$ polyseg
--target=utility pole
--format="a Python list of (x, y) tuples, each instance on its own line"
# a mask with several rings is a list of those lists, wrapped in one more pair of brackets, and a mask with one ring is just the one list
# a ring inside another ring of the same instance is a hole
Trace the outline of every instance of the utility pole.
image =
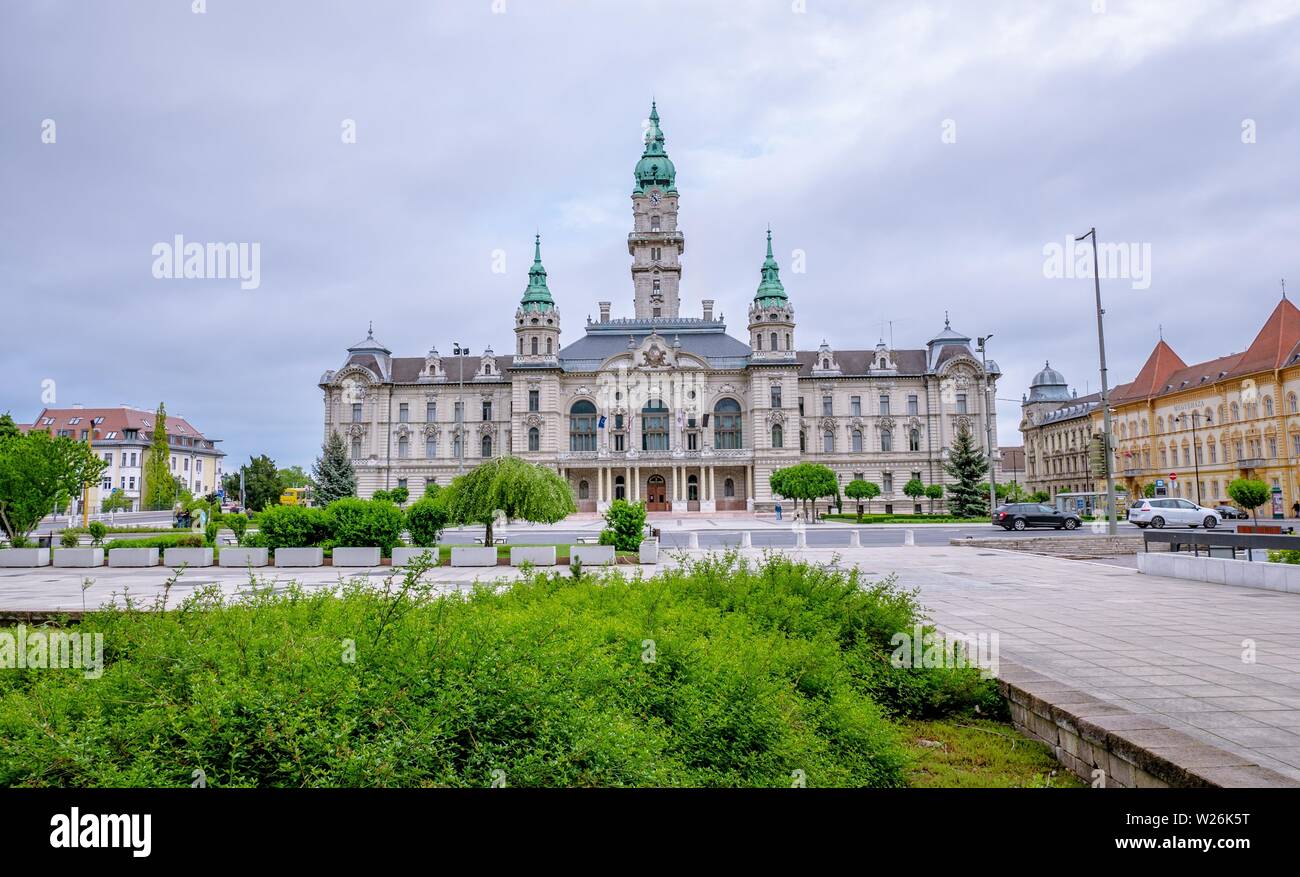
[(1103, 430), (1102, 439), (1105, 467), (1108, 534), (1114, 536), (1117, 532), (1117, 518), (1113, 467), (1111, 463), (1112, 441), (1112, 423), (1105, 350), (1103, 317), (1105, 312), (1102, 306), (1100, 292), (1098, 250), (1096, 230), (1093, 226), (1089, 232), (1075, 238), (1076, 242), (1091, 236), (1094, 256), (1094, 279), (1101, 387), (1100, 400), (1103, 416)]
[(986, 342), (994, 336), (991, 332), (988, 336), (978, 337), (977, 348), (981, 355), (981, 361), (984, 373), (983, 390), (983, 403), (985, 418), (986, 445), (988, 452), (990, 502), (990, 515), (997, 506), (996, 489), (996, 477), (994, 465), (994, 449), (993, 422), (990, 398), (986, 353)]

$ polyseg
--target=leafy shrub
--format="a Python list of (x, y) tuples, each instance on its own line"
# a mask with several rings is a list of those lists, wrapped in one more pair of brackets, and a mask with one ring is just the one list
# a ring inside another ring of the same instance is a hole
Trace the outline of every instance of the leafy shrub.
[(331, 519), (323, 509), (304, 506), (285, 506), (275, 505), (268, 507), (258, 514), (259, 537), (258, 544), (273, 550), (284, 547), (315, 547), (331, 536)]
[[(968, 671), (896, 670), (887, 662), (890, 635), (920, 620), (913, 597), (887, 583), (870, 585), (855, 575), (774, 558), (754, 566), (733, 557), (711, 558), (643, 580), (604, 574), (535, 573), (507, 590), (482, 589), (466, 596), (436, 596), (412, 574), (391, 593), (356, 584), (329, 592), (250, 590), (232, 602), (212, 587), (187, 598), (180, 612), (92, 611), (79, 630), (104, 633), (106, 657), (102, 678), (30, 670), (0, 675), (0, 786), (189, 786), (194, 765), (202, 765), (212, 786), (483, 786), (496, 768), (504, 770), (512, 786), (788, 787), (795, 768), (814, 786), (903, 786), (906, 761), (900, 731), (887, 715), (952, 710), (983, 702), (993, 687)], [(340, 640), (364, 642), (352, 664), (337, 659)], [(906, 691), (882, 707), (873, 697)]]
[(108, 533), (108, 527), (100, 521), (91, 521), (88, 527), (89, 534), (92, 538), (93, 545), (98, 546), (102, 545)]
[(414, 502), (406, 514), (406, 528), (416, 546), (429, 547), (435, 545), (440, 534), (447, 524), (448, 516), (445, 508), (433, 498), (427, 496)]
[(1275, 563), (1300, 564), (1300, 550), (1292, 549), (1285, 549), (1287, 550), (1268, 551), (1268, 560)]
[(73, 548), (79, 546), (79, 537), (78, 533), (72, 530), (64, 530), (60, 537), (60, 544), (64, 547)]
[(248, 519), (245, 515), (236, 513), (232, 513), (224, 515), (224, 522), (227, 527), (232, 530), (237, 543), (242, 545), (249, 523)]
[(131, 538), (113, 539), (106, 545), (106, 549), (123, 548), (155, 548), (164, 549), (170, 547), (204, 547), (204, 537), (200, 534), (185, 532), (138, 539)]
[(382, 547), (384, 555), (390, 555), (392, 548), (399, 543), (404, 523), (403, 513), (389, 500), (364, 500), (350, 497), (337, 500), (329, 505), (326, 510), (330, 522), (333, 545), (348, 547)]
[(644, 529), (646, 518), (646, 506), (642, 503), (630, 503), (622, 499), (617, 499), (612, 502), (605, 514), (607, 526), (600, 535), (600, 544), (605, 545), (613, 544), (617, 550), (636, 551), (644, 537)]
[(217, 521), (209, 521), (205, 526), (204, 531), (205, 539), (205, 543), (210, 546), (215, 546), (220, 526)]

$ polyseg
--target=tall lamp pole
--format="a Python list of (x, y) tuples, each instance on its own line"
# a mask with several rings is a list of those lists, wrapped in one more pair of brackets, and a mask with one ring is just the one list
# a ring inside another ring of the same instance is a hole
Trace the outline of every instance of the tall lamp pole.
[(1098, 251), (1096, 230), (1093, 226), (1089, 232), (1076, 237), (1076, 242), (1091, 237), (1094, 256), (1094, 277), (1101, 388), (1100, 397), (1100, 404), (1103, 414), (1103, 444), (1106, 485), (1106, 498), (1108, 529), (1108, 534), (1114, 536), (1117, 532), (1117, 516), (1113, 467), (1111, 463), (1112, 435), (1112, 424), (1105, 350), (1103, 318), (1104, 312), (1101, 301), (1100, 289)]
[[(1201, 493), (1201, 482), (1199, 476), (1200, 447), (1197, 442), (1196, 433), (1200, 412), (1193, 411), (1187, 414), (1176, 415), (1175, 419), (1181, 422), (1188, 419), (1191, 421), (1194, 465), (1196, 484), (1197, 506), (1203, 505)], [(1207, 425), (1213, 421), (1206, 415), (1205, 421)]]
[(985, 419), (986, 445), (988, 452), (990, 504), (990, 514), (997, 508), (996, 489), (996, 478), (994, 464), (994, 450), (992, 428), (992, 414), (990, 400), (986, 353), (986, 342), (994, 336), (991, 332), (988, 336), (978, 337), (977, 348), (981, 355), (981, 362), (984, 373), (983, 400)]

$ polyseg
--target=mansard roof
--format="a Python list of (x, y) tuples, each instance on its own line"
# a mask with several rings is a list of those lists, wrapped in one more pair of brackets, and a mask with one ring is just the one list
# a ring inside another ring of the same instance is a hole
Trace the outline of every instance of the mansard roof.
[(638, 346), (650, 333), (656, 333), (671, 343), (681, 341), (680, 350), (704, 358), (714, 368), (744, 368), (751, 352), (748, 345), (728, 335), (723, 321), (686, 318), (643, 318), (639, 319), (615, 319), (587, 324), (585, 335), (559, 351), (560, 366), (567, 371), (592, 371), (609, 358), (627, 350), (630, 337)]
[[(917, 376), (926, 374), (926, 350), (890, 350), (896, 368), (887, 372), (871, 370), (870, 366), (874, 362), (877, 350), (833, 350), (834, 361), (839, 365), (842, 376)], [(800, 377), (813, 377), (814, 366), (821, 355), (820, 351), (796, 351), (796, 360), (800, 367)]]

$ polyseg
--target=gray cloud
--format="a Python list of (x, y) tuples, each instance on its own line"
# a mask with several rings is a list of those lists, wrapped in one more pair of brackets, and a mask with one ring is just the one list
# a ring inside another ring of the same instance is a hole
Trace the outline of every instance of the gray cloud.
[[(804, 345), (870, 346), (891, 321), (897, 346), (919, 346), (942, 325), (944, 309), (966, 334), (996, 333), (990, 349), (1007, 374), (1000, 395), (1014, 401), (1046, 357), (1081, 389), (1098, 387), (1091, 281), (1044, 278), (1042, 247), (1096, 224), (1103, 240), (1151, 244), (1151, 289), (1104, 281), (1113, 382), (1130, 379), (1156, 340), (1157, 324), (1187, 362), (1244, 348), (1274, 303), (1280, 277), (1295, 274), (1300, 34), (1294, 2), (1118, 2), (1096, 15), (1087, 3), (857, 3), (808, 0), (802, 15), (788, 2), (554, 2), (507, 0), (501, 16), (490, 1), (377, 4), (209, 0), (204, 16), (183, 3), (9, 3), (0, 8), (0, 249), (7, 314), (0, 351), (0, 406), (27, 422), (39, 411), (41, 379), (57, 380), (60, 404), (168, 403), (240, 458), (267, 451), (283, 464), (311, 462), (320, 442), (322, 411), (316, 381), (374, 321), (378, 337), (403, 356), (458, 342), (509, 351), (513, 310), (525, 284), (532, 232), (540, 227), (549, 277), (571, 342), (602, 298), (630, 312), (628, 193), (650, 95), (657, 96), (682, 195), (685, 308), (714, 297), (740, 337), (770, 221)], [(189, 240), (261, 242), (261, 288), (242, 292), (232, 280), (155, 281), (149, 248), (179, 233)], [(1018, 404), (1000, 404), (1002, 442), (1017, 443)], [(357, 144), (340, 143), (342, 120), (356, 120)], [(56, 120), (57, 144), (40, 143), (43, 119)], [(807, 273), (788, 270), (793, 249), (807, 252)], [(1241, 143), (1242, 120), (1255, 120), (1259, 142)], [(493, 250), (506, 250), (507, 274), (491, 273)], [(956, 122), (956, 143), (940, 141), (945, 119)]]

